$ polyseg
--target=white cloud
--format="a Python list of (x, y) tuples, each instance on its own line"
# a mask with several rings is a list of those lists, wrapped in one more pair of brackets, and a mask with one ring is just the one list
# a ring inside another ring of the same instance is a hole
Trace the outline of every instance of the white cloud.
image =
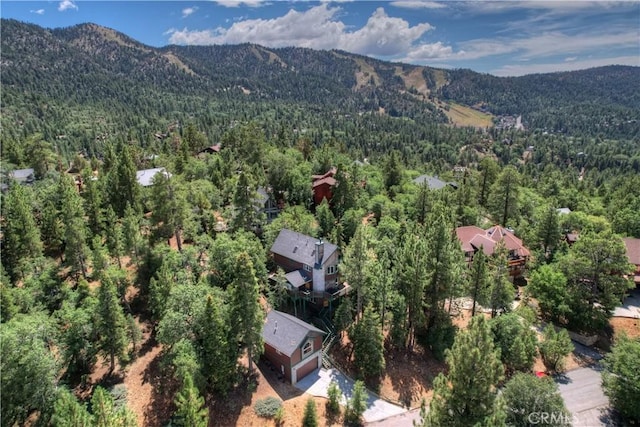
[(58, 10), (61, 11), (65, 11), (71, 9), (73, 9), (78, 10), (78, 6), (75, 4), (73, 0), (63, 0), (59, 2)]
[(198, 9), (197, 5), (192, 7), (189, 7), (182, 10), (182, 17), (185, 18), (191, 15), (197, 11)]
[(275, 47), (295, 46), (319, 49), (340, 49), (360, 54), (378, 56), (398, 56), (410, 50), (423, 34), (435, 28), (426, 22), (411, 26), (405, 19), (389, 17), (382, 7), (376, 9), (362, 28), (350, 32), (344, 23), (335, 18), (341, 8), (331, 7), (325, 3), (300, 12), (292, 9), (283, 16), (272, 19), (261, 19), (245, 20), (234, 23), (231, 27), (194, 31), (186, 29), (180, 30), (171, 30), (170, 43), (179, 44), (235, 44), (249, 42)]
[(416, 9), (436, 9), (447, 8), (446, 4), (440, 2), (432, 1), (410, 0), (398, 0), (396, 1), (391, 1), (390, 5), (401, 8)]
[(620, 65), (640, 66), (640, 58), (637, 56), (622, 56), (616, 57), (592, 59), (588, 59), (580, 61), (560, 62), (522, 65), (506, 65), (489, 73), (499, 76), (519, 76), (528, 74), (543, 73), (566, 71), (571, 71), (590, 68), (615, 64)]
[(221, 6), (232, 8), (233, 7), (245, 6), (250, 7), (258, 7), (262, 6), (266, 4), (263, 0), (212, 0), (216, 3)]
[(44, 9), (40, 9), (36, 10), (30, 10), (30, 13), (32, 13), (40, 15), (44, 15), (45, 11)]
[(566, 62), (572, 62), (577, 60), (579, 58), (575, 56), (573, 57), (568, 57), (563, 60)]

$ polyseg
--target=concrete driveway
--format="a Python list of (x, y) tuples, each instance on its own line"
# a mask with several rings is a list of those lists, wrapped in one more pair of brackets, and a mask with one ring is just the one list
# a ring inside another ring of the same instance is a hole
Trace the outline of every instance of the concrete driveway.
[(560, 393), (564, 399), (566, 407), (573, 414), (573, 427), (591, 427), (608, 426), (612, 425), (608, 415), (609, 402), (602, 389), (601, 384), (601, 367), (597, 364), (591, 367), (581, 368), (568, 372), (564, 375), (555, 377), (555, 380), (558, 385)]
[[(311, 395), (316, 396), (328, 397), (327, 392), (330, 382), (335, 381), (343, 394), (343, 405), (346, 405), (346, 400), (352, 396), (353, 391), (354, 381), (344, 375), (335, 369), (320, 369), (305, 377), (295, 385), (296, 387)], [(367, 403), (367, 408), (363, 414), (363, 418), (367, 423), (384, 419), (407, 412), (407, 409), (390, 403), (369, 392), (369, 397)]]
[(613, 316), (616, 317), (640, 318), (640, 289), (635, 288), (630, 294), (623, 302), (622, 306), (615, 308)]

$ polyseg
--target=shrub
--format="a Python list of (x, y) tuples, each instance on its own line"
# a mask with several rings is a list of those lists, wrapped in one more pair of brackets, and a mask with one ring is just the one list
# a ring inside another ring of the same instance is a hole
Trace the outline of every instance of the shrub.
[(337, 415), (340, 413), (340, 400), (342, 394), (337, 384), (332, 381), (329, 385), (327, 392), (328, 395), (327, 410), (330, 414)]
[(275, 397), (266, 397), (268, 398), (258, 400), (254, 406), (254, 410), (258, 416), (266, 418), (274, 418), (282, 407), (282, 401)]

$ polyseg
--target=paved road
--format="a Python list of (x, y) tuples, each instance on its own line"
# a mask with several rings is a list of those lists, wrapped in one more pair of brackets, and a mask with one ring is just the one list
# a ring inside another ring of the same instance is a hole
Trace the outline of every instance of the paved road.
[(608, 398), (605, 396), (601, 387), (601, 369), (598, 364), (593, 366), (585, 368), (581, 368), (568, 372), (563, 376), (559, 376), (555, 379), (561, 394), (569, 411), (573, 414), (573, 427), (591, 427), (610, 426), (611, 422), (608, 417), (607, 409), (609, 405)]
[(613, 316), (616, 317), (640, 318), (640, 289), (634, 289), (630, 294), (623, 302), (622, 306), (615, 308)]
[(368, 422), (366, 425), (369, 427), (414, 427), (413, 421), (420, 422), (420, 408), (414, 409), (399, 415), (392, 416), (384, 419), (372, 422)]
[[(343, 404), (345, 404), (347, 399), (351, 397), (354, 383), (351, 379), (345, 376), (336, 369), (320, 369), (305, 377), (295, 385), (296, 387), (311, 395), (327, 397), (327, 389), (331, 381), (336, 382), (343, 394)], [(362, 416), (367, 423), (384, 419), (407, 412), (407, 409), (390, 403), (370, 393), (367, 403), (367, 408)]]

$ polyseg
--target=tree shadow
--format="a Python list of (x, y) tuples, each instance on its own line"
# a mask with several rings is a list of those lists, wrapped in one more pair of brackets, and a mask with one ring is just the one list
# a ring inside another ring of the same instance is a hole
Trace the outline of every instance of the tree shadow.
[(393, 349), (388, 351), (386, 361), (387, 365), (386, 372), (391, 382), (393, 390), (398, 394), (398, 399), (405, 407), (414, 408), (419, 406), (426, 391), (433, 389), (433, 381), (437, 375), (445, 370), (443, 363), (436, 360), (434, 356), (428, 351), (423, 349), (420, 345), (416, 345), (412, 351), (401, 349)]
[(252, 400), (253, 394), (257, 388), (258, 376), (255, 372), (251, 374), (244, 368), (240, 374), (241, 380), (225, 395), (209, 395), (206, 400), (207, 406), (209, 410), (209, 426), (213, 427), (231, 425), (236, 425), (239, 417), (243, 408), (249, 406)]
[(171, 369), (167, 369), (162, 363), (163, 352), (160, 352), (149, 364), (144, 371), (143, 376), (143, 384), (148, 383), (152, 385), (152, 392), (149, 404), (144, 413), (145, 420), (144, 425), (148, 427), (165, 426), (175, 411), (174, 397), (180, 387), (180, 381), (174, 378), (173, 374)]
[(279, 398), (284, 401), (298, 396), (303, 395), (302, 391), (289, 383), (275, 366), (265, 358), (261, 357), (257, 365), (257, 369), (259, 369), (263, 377), (269, 384), (273, 390), (277, 393)]

